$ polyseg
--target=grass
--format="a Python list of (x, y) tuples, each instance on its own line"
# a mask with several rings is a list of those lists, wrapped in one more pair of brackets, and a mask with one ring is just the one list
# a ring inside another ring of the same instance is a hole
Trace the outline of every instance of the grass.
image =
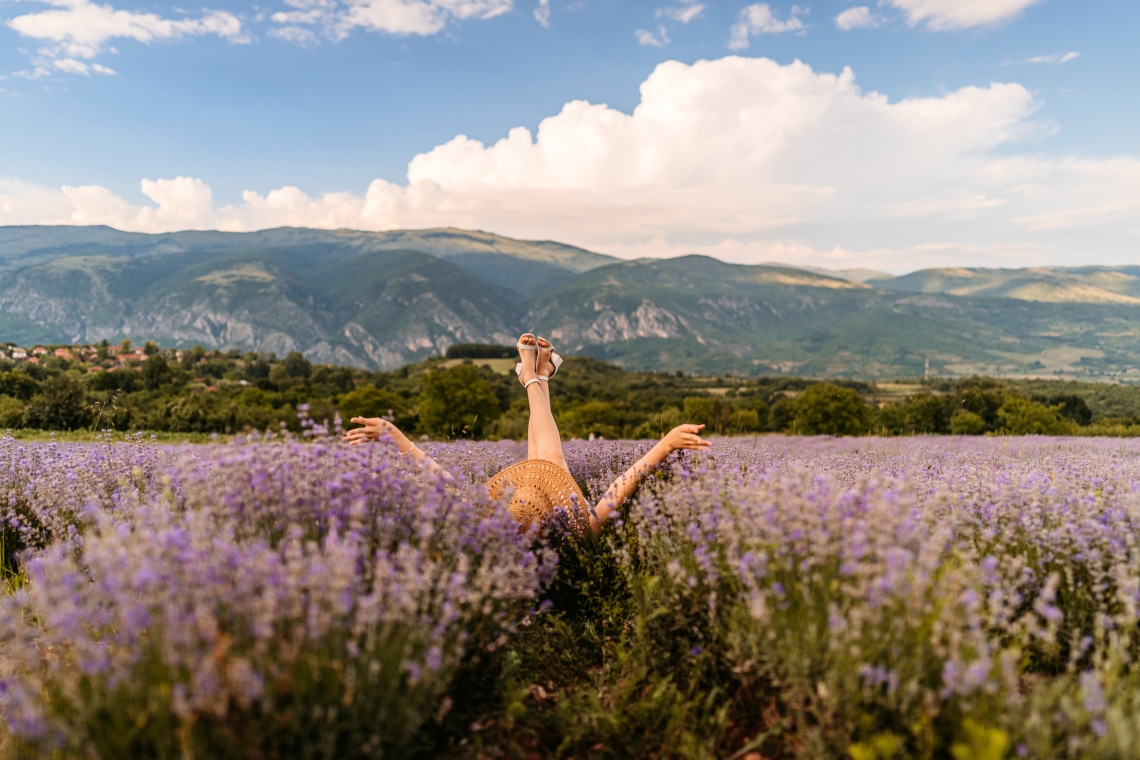
[[(15, 440), (39, 443), (50, 442), (84, 443), (100, 440), (101, 433), (89, 430), (55, 431), (27, 428), (4, 430)], [(229, 440), (232, 436), (206, 433), (193, 433), (138, 431), (125, 432), (109, 431), (113, 439), (124, 439), (128, 436), (138, 435), (156, 442), (166, 444), (197, 443), (210, 443)]]

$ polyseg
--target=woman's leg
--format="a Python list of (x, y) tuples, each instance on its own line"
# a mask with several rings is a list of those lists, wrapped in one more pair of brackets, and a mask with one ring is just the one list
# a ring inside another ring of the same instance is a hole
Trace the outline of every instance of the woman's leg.
[(543, 381), (528, 386), (527, 391), (530, 408), (530, 419), (528, 445), (528, 458), (536, 458), (550, 461), (569, 471), (563, 453), (559, 430), (551, 412), (547, 384)]

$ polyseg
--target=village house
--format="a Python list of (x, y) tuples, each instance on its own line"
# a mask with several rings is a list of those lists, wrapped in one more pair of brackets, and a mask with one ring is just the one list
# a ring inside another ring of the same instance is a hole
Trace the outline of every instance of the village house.
[(11, 355), (12, 359), (18, 360), (22, 360), (26, 359), (28, 355), (26, 350), (20, 347), (16, 347), (12, 349)]
[(54, 351), (54, 356), (63, 360), (72, 361), (76, 358), (68, 348), (56, 348)]
[(35, 346), (32, 351), (33, 356), (42, 356), (48, 353), (48, 349), (42, 346)]

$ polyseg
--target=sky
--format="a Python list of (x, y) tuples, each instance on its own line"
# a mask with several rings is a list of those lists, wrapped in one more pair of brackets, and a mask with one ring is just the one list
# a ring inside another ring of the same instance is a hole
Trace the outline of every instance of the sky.
[(1140, 3), (1135, 0), (833, 0), (764, 3), (682, 0), (207, 0), (200, 7), (154, 0), (0, 0), (0, 224), (101, 224), (144, 233), (198, 228), (243, 231), (285, 226), (380, 230), (452, 226), (529, 239), (556, 240), (627, 258), (702, 253), (728, 261), (907, 271), (944, 266), (1140, 265)]

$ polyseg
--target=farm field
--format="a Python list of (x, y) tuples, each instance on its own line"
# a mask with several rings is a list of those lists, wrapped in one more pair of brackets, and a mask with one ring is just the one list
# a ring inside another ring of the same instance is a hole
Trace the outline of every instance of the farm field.
[[(0, 603), (1, 758), (625, 758), (876, 758), (1136, 757), (1140, 726), (1140, 442), (1126, 439), (1025, 437), (716, 438), (711, 453), (678, 455), (664, 465), (599, 537), (581, 537), (572, 515), (562, 513), (541, 531), (521, 535), (502, 504), (489, 501), (480, 483), (526, 452), (514, 441), (420, 444), (455, 476), (450, 482), (411, 468), (385, 446), (356, 447), (286, 436), (224, 444), (175, 445), (136, 438), (47, 444), (0, 438), (0, 553), (5, 587)], [(572, 441), (565, 445), (571, 472), (592, 500), (649, 446), (647, 441)]]

